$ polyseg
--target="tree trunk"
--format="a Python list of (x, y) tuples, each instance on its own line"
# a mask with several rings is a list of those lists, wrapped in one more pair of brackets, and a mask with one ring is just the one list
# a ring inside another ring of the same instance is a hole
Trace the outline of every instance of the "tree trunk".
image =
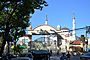
[(2, 43), (0, 54), (1, 57), (4, 49), (4, 47), (6, 43), (5, 37), (4, 40)]
[(4, 39), (1, 47), (0, 56), (2, 56), (2, 52), (3, 53), (6, 42), (7, 42), (8, 46), (8, 52), (7, 53), (11, 52), (10, 51), (9, 46), (9, 38), (8, 40), (9, 36), (8, 38), (9, 34), (9, 30), (10, 31), (8, 23), (7, 22), (5, 32), (3, 38)]
[(5, 36), (5, 40), (6, 40), (8, 45), (8, 49), (7, 53), (11, 52), (10, 51), (9, 45), (10, 47), (9, 40), (9, 31), (10, 31), (9, 27), (9, 23), (7, 21), (6, 28), (5, 33), (6, 31)]

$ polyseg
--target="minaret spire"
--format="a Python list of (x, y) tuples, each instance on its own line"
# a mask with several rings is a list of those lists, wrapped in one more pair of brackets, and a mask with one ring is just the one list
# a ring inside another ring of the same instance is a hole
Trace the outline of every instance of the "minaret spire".
[(72, 40), (76, 40), (76, 30), (75, 32), (76, 27), (76, 23), (75, 19), (76, 19), (74, 15), (72, 19), (73, 21), (72, 25), (73, 24), (72, 30), (73, 28), (73, 33), (72, 31), (73, 37), (74, 39)]
[(48, 18), (46, 13), (46, 18), (45, 23), (47, 26), (48, 22)]

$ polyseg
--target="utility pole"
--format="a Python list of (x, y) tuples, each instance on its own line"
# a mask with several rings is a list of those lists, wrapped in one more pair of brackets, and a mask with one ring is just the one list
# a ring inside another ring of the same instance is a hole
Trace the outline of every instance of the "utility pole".
[(88, 43), (87, 35), (87, 31), (86, 29), (86, 33), (85, 44), (85, 51), (87, 51)]
[(88, 39), (87, 34), (90, 33), (90, 26), (86, 26), (86, 38), (85, 38), (86, 50), (87, 52), (88, 44)]

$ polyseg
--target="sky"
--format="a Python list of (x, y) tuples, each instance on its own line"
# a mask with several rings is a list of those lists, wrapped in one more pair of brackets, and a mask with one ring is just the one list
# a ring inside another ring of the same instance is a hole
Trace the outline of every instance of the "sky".
[[(35, 10), (35, 12), (30, 19), (33, 29), (34, 28), (42, 24), (44, 24), (46, 16), (47, 14), (48, 20), (48, 24), (55, 27), (58, 25), (60, 25), (62, 27), (66, 27), (70, 29), (71, 31), (72, 29), (72, 17), (75, 16), (76, 18), (76, 28), (81, 28), (87, 26), (89, 26), (90, 24), (90, 0), (46, 0), (46, 1), (48, 4), (48, 6), (43, 8), (43, 10), (42, 11), (38, 10)], [(83, 34), (85, 34), (85, 30), (83, 29), (84, 30), (80, 30), (76, 31), (76, 35), (79, 36)]]

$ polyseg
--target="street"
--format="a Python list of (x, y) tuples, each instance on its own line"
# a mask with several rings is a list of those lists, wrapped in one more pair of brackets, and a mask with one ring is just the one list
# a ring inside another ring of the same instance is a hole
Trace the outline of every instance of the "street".
[(72, 55), (71, 60), (80, 60), (80, 56), (73, 56)]
[[(60, 60), (60, 56), (52, 56), (51, 55), (50, 60)], [(78, 56), (71, 56), (70, 60), (80, 60), (80, 57)]]

